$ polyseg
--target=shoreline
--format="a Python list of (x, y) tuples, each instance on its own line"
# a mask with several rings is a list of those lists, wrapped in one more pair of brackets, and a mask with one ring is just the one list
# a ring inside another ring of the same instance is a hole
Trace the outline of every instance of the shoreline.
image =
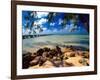
[[(74, 46), (70, 45), (65, 45), (57, 44), (51, 43), (53, 44), (49, 44), (45, 45), (47, 44), (43, 45), (38, 44), (36, 48), (36, 46), (32, 48), (27, 48), (23, 49), (23, 52), (30, 52), (34, 53), (32, 52), (36, 51), (41, 48), (45, 47), (52, 48), (50, 49), (55, 48), (56, 45), (60, 47), (61, 48), (73, 48), (75, 50), (88, 51), (89, 51), (89, 49), (83, 46), (73, 45)], [(39, 46), (38, 47), (38, 45), (39, 45)], [(42, 46), (43, 47), (41, 47), (41, 46)]]

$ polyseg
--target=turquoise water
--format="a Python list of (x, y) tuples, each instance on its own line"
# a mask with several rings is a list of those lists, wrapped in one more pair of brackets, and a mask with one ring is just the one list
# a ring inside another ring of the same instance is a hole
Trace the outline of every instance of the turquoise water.
[(89, 35), (51, 35), (47, 36), (42, 36), (34, 38), (27, 39), (23, 39), (23, 49), (30, 48), (37, 48), (44, 45), (64, 45), (68, 46), (69, 45), (76, 46), (80, 46), (84, 47), (88, 49), (89, 47)]

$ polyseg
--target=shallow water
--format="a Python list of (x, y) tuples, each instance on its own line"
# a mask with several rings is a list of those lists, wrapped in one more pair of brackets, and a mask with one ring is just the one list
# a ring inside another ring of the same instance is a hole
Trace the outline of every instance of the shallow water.
[(47, 36), (42, 36), (34, 38), (27, 39), (23, 39), (23, 50), (27, 49), (28, 48), (38, 48), (44, 45), (62, 45), (69, 46), (67, 45), (77, 46), (84, 47), (88, 49), (89, 49), (89, 35), (51, 35)]

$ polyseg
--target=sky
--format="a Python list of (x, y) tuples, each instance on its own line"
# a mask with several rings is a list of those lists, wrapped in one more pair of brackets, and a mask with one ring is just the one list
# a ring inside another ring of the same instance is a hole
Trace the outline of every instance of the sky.
[[(58, 13), (59, 12), (55, 13), (54, 14), (54, 15), (51, 21), (49, 23), (48, 20), (48, 16), (49, 12), (42, 12), (26, 11), (22, 11), (22, 29), (23, 35), (27, 35), (31, 34), (35, 35), (33, 34), (84, 34), (84, 33), (88, 34), (88, 32), (85, 27), (83, 23), (78, 18), (81, 14), (75, 14), (77, 16), (77, 25), (74, 25), (74, 19), (72, 19), (65, 21), (66, 23), (65, 27), (63, 28), (62, 24), (63, 20), (65, 14), (68, 14), (66, 13), (60, 13), (62, 12)], [(89, 15), (86, 14), (82, 14), (83, 15), (84, 15), (84, 19), (89, 19)], [(32, 22), (34, 22), (34, 26), (33, 24)], [(33, 14), (34, 13), (35, 13), (37, 14)], [(37, 27), (39, 26), (40, 28)], [(32, 16), (34, 15), (34, 17)], [(89, 20), (88, 21), (89, 23)]]

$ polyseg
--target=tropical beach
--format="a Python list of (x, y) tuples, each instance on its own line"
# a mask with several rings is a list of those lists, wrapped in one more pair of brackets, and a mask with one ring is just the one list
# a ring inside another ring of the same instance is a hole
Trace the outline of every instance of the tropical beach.
[(27, 11), (23, 11), (22, 14), (22, 68), (25, 69), (31, 69), (46, 68), (50, 68), (57, 67), (55, 68), (64, 67), (77, 67), (88, 66), (90, 65), (89, 58), (90, 54), (89, 49), (89, 15), (87, 14), (68, 13), (58, 12), (45, 12)]
[[(65, 36), (66, 35), (61, 36), (56, 35), (56, 38), (55, 35), (52, 36), (48, 36), (50, 37), (46, 36), (38, 37), (35, 39), (31, 39), (23, 40), (23, 68), (44, 68), (61, 67), (71, 67), (75, 66), (79, 67), (84, 66), (89, 66), (89, 56), (88, 41), (87, 43), (88, 39), (88, 36), (86, 35), (70, 35), (68, 38), (68, 34), (67, 36), (66, 34), (67, 38), (70, 40), (66, 40)], [(81, 38), (77, 39), (76, 39), (76, 36)], [(65, 39), (66, 41), (65, 43)]]

